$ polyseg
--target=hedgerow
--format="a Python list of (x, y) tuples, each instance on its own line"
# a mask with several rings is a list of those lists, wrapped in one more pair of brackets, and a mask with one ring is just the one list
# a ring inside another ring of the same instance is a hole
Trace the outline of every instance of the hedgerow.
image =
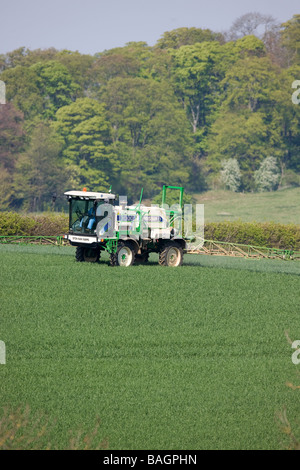
[(243, 244), (279, 248), (300, 250), (300, 225), (292, 224), (284, 224), (269, 222), (264, 223), (235, 221), (236, 222), (213, 222), (205, 225), (204, 234), (204, 238), (208, 240), (215, 240)]
[(22, 215), (15, 212), (0, 212), (0, 235), (12, 236), (15, 235), (28, 235), (33, 231), (36, 224), (34, 220), (30, 217), (26, 215)]
[(35, 214), (24, 214), (5, 211), (7, 212), (0, 212), (0, 235), (5, 236), (11, 236), (15, 235), (26, 236), (57, 236), (65, 233), (68, 229), (68, 216), (64, 214), (52, 213), (45, 213), (37, 215)]
[[(204, 231), (204, 238), (207, 240), (213, 240), (250, 245), (289, 249), (300, 250), (300, 225), (292, 224), (283, 224), (271, 222), (260, 223), (256, 222), (244, 222), (240, 221), (230, 222), (212, 222), (205, 224)], [(68, 230), (68, 215), (61, 213), (23, 214), (12, 212), (0, 212), (0, 235), (12, 236), (12, 235), (35, 236), (56, 236), (61, 235)]]

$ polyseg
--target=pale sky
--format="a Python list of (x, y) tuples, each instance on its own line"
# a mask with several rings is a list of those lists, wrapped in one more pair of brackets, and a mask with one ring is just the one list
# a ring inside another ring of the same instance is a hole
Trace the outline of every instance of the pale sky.
[(133, 41), (144, 41), (150, 46), (154, 45), (164, 32), (183, 27), (209, 28), (214, 31), (224, 31), (228, 30), (236, 18), (246, 13), (255, 12), (271, 15), (280, 23), (288, 20), (295, 14), (300, 13), (300, 0), (116, 0), (0, 0), (0, 54), (8, 52), (23, 46), (32, 50), (53, 47), (59, 50), (66, 49), (83, 53), (92, 54), (116, 47), (122, 47), (127, 43)]

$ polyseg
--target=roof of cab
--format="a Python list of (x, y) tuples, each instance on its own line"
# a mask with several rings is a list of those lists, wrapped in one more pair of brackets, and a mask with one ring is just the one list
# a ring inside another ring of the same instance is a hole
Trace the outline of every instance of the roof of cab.
[(68, 191), (64, 193), (66, 196), (83, 198), (92, 199), (115, 199), (115, 194), (107, 193), (94, 192), (84, 191)]

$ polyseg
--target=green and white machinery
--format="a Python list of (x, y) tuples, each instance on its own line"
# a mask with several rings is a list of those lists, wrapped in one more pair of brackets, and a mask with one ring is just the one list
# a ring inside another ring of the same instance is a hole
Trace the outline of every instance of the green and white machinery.
[[(159, 264), (163, 266), (171, 266), (176, 267), (182, 265), (183, 255), (186, 248), (186, 241), (182, 236), (183, 187), (163, 186), (161, 206), (155, 205), (149, 207), (142, 204), (142, 190), (139, 203), (128, 207), (126, 198), (120, 197), (118, 206), (116, 202), (116, 196), (111, 193), (80, 191), (69, 191), (65, 193), (69, 202), (69, 232), (64, 236), (72, 246), (76, 247), (76, 261), (98, 262), (102, 251), (107, 251), (110, 255), (110, 266), (129, 266), (135, 263), (147, 263), (150, 252), (159, 253)], [(166, 204), (166, 193), (167, 189), (179, 191), (179, 203), (168, 208)]]

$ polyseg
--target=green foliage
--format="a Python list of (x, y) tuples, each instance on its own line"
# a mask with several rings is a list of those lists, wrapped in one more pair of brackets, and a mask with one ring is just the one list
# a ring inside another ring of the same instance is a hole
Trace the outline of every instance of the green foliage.
[(0, 212), (0, 235), (12, 236), (15, 235), (25, 235), (23, 236), (29, 235), (35, 226), (35, 221), (31, 217), (14, 212), (8, 211), (4, 212)]
[(7, 84), (6, 88), (7, 98), (8, 101), (13, 101), (14, 105), (21, 111), (22, 111), (26, 120), (32, 120), (36, 115), (40, 116), (43, 112), (44, 100), (37, 83), (38, 77), (36, 71), (30, 68), (18, 65), (16, 67), (7, 69), (1, 75), (1, 79)]
[(32, 226), (28, 234), (34, 236), (60, 236), (68, 231), (69, 225), (68, 215), (63, 213), (48, 212), (44, 212), (41, 214), (31, 214), (30, 217), (34, 222), (34, 226)]
[[(173, 205), (179, 204), (179, 191), (175, 190), (167, 190), (165, 203), (170, 207)], [(191, 204), (193, 203), (193, 199), (191, 195), (189, 195), (184, 192), (183, 197), (183, 204)], [(159, 193), (152, 200), (152, 204), (157, 204), (161, 206), (162, 202), (162, 195), (163, 194)]]
[(262, 57), (247, 57), (238, 61), (226, 74), (223, 84), (226, 91), (223, 105), (230, 109), (242, 110), (244, 109), (252, 112), (257, 111), (267, 104), (270, 105), (273, 100), (273, 92), (277, 89), (279, 84), (276, 78), (276, 72), (273, 68), (268, 58)]
[(82, 54), (77, 51), (62, 50), (57, 53), (55, 59), (65, 66), (73, 80), (77, 86), (73, 87), (76, 92), (76, 96), (83, 94), (83, 90), (86, 90), (90, 83), (90, 70), (94, 63), (94, 58), (91, 56), (86, 54)]
[(17, 235), (26, 236), (57, 236), (66, 233), (68, 229), (68, 216), (63, 214), (47, 212), (40, 214), (22, 214), (15, 212), (0, 212), (0, 236), (13, 236)]
[(12, 186), (13, 179), (11, 175), (7, 169), (2, 166), (0, 168), (0, 185), (1, 189), (0, 198), (0, 206), (2, 210), (6, 210), (10, 207), (12, 199), (14, 194)]
[(282, 24), (283, 28), (281, 32), (282, 43), (285, 48), (289, 51), (290, 55), (290, 62), (300, 65), (300, 14), (295, 14), (292, 19)]
[(55, 48), (41, 49), (30, 50), (29, 48), (21, 47), (7, 53), (4, 57), (4, 69), (8, 69), (13, 68), (20, 66), (30, 67), (32, 65), (38, 62), (43, 62), (56, 59), (57, 51)]
[(51, 204), (52, 196), (56, 195), (60, 192), (60, 188), (68, 185), (68, 175), (65, 171), (65, 167), (59, 156), (63, 146), (63, 141), (53, 130), (49, 125), (42, 122), (37, 125), (32, 134), (30, 144), (26, 152), (21, 154), (16, 164), (16, 170), (14, 180), (14, 200), (17, 207), (23, 201), (23, 208), (30, 211), (45, 210)]
[(55, 60), (47, 62), (39, 62), (30, 67), (36, 73), (37, 77), (36, 83), (40, 93), (44, 100), (44, 110), (43, 114), (48, 118), (53, 118), (57, 110), (63, 106), (70, 104), (79, 88), (72, 80), (72, 78), (65, 66)]
[(246, 56), (259, 57), (264, 56), (266, 52), (264, 42), (252, 34), (250, 34), (236, 40), (233, 44), (234, 49), (239, 55), (242, 58)]
[(164, 33), (160, 39), (156, 43), (155, 47), (161, 49), (178, 49), (182, 46), (188, 45), (192, 45), (198, 43), (218, 40), (218, 41), (222, 42), (223, 40), (222, 34), (218, 33), (215, 33), (208, 29), (202, 29), (193, 27), (189, 28), (183, 28), (185, 27), (169, 31)]
[(10, 171), (13, 171), (17, 157), (17, 153), (21, 150), (24, 143), (23, 117), (22, 113), (15, 109), (12, 103), (8, 103), (0, 106), (0, 166)]
[[(112, 183), (116, 192), (121, 192), (134, 200), (143, 185), (146, 197), (152, 198), (163, 184), (184, 185), (190, 193), (208, 189), (218, 181), (222, 160), (237, 159), (241, 172), (240, 191), (257, 191), (254, 175), (264, 159), (271, 155), (277, 159), (280, 170), (279, 189), (284, 184), (286, 172), (300, 173), (299, 153), (300, 141), (300, 107), (291, 102), (292, 83), (299, 78), (299, 14), (279, 27), (270, 16), (250, 12), (237, 19), (229, 33), (222, 34), (206, 29), (184, 27), (165, 32), (152, 48), (144, 42), (131, 42), (126, 45), (97, 53), (93, 56), (68, 50), (59, 51), (53, 48), (32, 50), (22, 47), (0, 56), (0, 80), (5, 81), (7, 103), (0, 116), (0, 179), (6, 193), (0, 196), (0, 209), (15, 208), (42, 210), (50, 197), (41, 193), (56, 192), (59, 198), (66, 189), (86, 186), (90, 189), (107, 189)], [(37, 142), (37, 134), (42, 122), (46, 126), (40, 149)], [(41, 189), (36, 201), (32, 201), (35, 186)], [(59, 135), (64, 139), (63, 146), (58, 145)], [(58, 135), (54, 139), (49, 123)], [(34, 177), (35, 170), (39, 175), (37, 184)], [(264, 29), (264, 34), (258, 34), (259, 27)], [(42, 150), (40, 162), (37, 154)]]
[(204, 238), (208, 240), (213, 240), (251, 245), (265, 247), (270, 247), (286, 249), (300, 250), (300, 229), (299, 225), (293, 224), (281, 224), (270, 222), (263, 223), (235, 221), (236, 222), (213, 222), (205, 224), (204, 234)]
[(106, 117), (105, 106), (94, 100), (87, 98), (79, 98), (73, 103), (58, 110), (56, 116), (56, 120), (53, 124), (53, 128), (64, 138), (65, 142), (63, 153), (65, 159), (66, 165), (76, 170), (79, 177), (78, 184), (86, 186), (91, 190), (109, 186), (109, 181), (113, 176), (113, 150), (111, 146), (111, 127)]
[[(251, 245), (288, 249), (300, 250), (300, 230), (299, 225), (293, 224), (286, 224), (270, 222), (242, 222), (241, 220), (232, 222), (227, 221), (221, 222), (209, 222), (205, 224), (205, 239)], [(40, 214), (32, 214), (26, 215), (13, 212), (0, 212), (0, 235), (49, 236), (57, 236), (66, 233), (68, 229), (68, 215), (62, 214), (52, 212)], [(166, 203), (170, 206), (179, 203), (179, 197), (178, 192), (168, 191)], [(184, 205), (193, 203), (192, 197), (186, 194), (183, 201)], [(153, 204), (161, 204), (161, 193), (152, 199)]]
[(207, 141), (209, 155), (206, 160), (205, 164), (208, 171), (220, 171), (221, 162), (225, 157), (229, 159), (235, 159), (238, 161), (242, 175), (242, 184), (241, 189), (249, 190), (254, 187), (253, 173), (259, 166), (260, 161), (268, 155), (272, 147), (268, 140), (268, 130), (267, 126), (264, 122), (264, 118), (262, 114), (257, 112), (239, 116), (239, 115), (230, 111), (219, 116), (211, 128)]
[(224, 53), (221, 45), (217, 42), (205, 42), (189, 46), (183, 46), (179, 49), (171, 52), (174, 63), (174, 69), (173, 76), (175, 91), (186, 110), (192, 129), (194, 134), (199, 128), (204, 127), (208, 124), (209, 116), (215, 104), (215, 94), (217, 94), (218, 81), (223, 78), (220, 66)]
[(127, 191), (129, 196), (135, 196), (143, 185), (146, 195), (150, 196), (157, 191), (160, 183), (169, 183), (170, 173), (175, 184), (185, 184), (189, 179), (191, 160), (191, 148), (192, 142), (184, 112), (176, 101), (174, 95), (167, 82), (163, 81), (159, 82), (152, 79), (138, 78), (110, 79), (101, 96), (101, 100), (107, 105), (108, 118), (112, 125), (112, 136), (118, 161), (118, 173), (114, 180), (114, 188)]
[(150, 47), (145, 43), (130, 42), (124, 47), (116, 48), (97, 54), (89, 73), (92, 83), (92, 88), (96, 96), (102, 86), (105, 86), (111, 79), (119, 77), (129, 78), (130, 77), (142, 77), (146, 78), (149, 74), (148, 64), (150, 64), (153, 59), (153, 53)]
[(284, 177), (281, 182), (282, 186), (285, 187), (299, 187), (300, 185), (300, 174), (297, 173), (292, 170), (288, 170), (286, 171), (285, 172)]
[(18, 152), (22, 151), (25, 141), (25, 135), (23, 127), (23, 114), (14, 107), (10, 102), (4, 105), (0, 105), (0, 182), (1, 186), (0, 199), (0, 206), (2, 210), (9, 208), (12, 203), (14, 194), (13, 182), (18, 156)]
[(1, 79), (7, 83), (7, 99), (12, 100), (17, 107), (23, 112), (26, 119), (31, 119), (35, 116), (38, 115), (44, 119), (53, 119), (55, 113), (57, 109), (70, 103), (76, 96), (76, 94), (79, 90), (79, 86), (73, 80), (66, 66), (56, 60), (37, 62), (29, 66), (23, 65), (17, 65), (16, 67), (5, 70), (1, 75)]

